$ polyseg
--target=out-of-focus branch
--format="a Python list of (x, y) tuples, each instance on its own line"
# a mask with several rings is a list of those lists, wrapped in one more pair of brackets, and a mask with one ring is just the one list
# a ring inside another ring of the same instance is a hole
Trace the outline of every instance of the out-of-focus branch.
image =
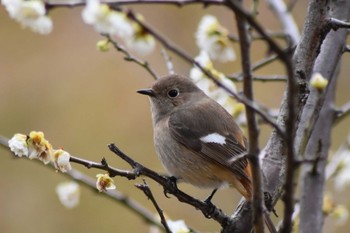
[[(203, 4), (204, 6), (213, 5), (223, 5), (225, 1), (223, 0), (200, 0), (202, 1), (194, 0), (101, 0), (101, 3), (111, 4), (115, 7), (124, 5), (143, 4), (154, 4), (161, 5), (159, 4), (175, 5), (179, 7), (181, 7), (185, 5), (198, 4)], [(65, 0), (61, 1), (53, 0), (44, 0), (45, 3), (47, 7), (70, 7), (81, 6), (86, 4), (86, 0), (69, 0), (65, 1)]]
[[(251, 70), (254, 71), (255, 71), (265, 66), (278, 59), (278, 56), (274, 54), (255, 63), (251, 66)], [(241, 72), (227, 76), (232, 79), (237, 79), (238, 81), (242, 80), (243, 73)], [(264, 81), (263, 79), (262, 81)]]
[(350, 116), (350, 101), (348, 102), (341, 107), (337, 109), (335, 109), (335, 119), (334, 123), (337, 124), (347, 117)]
[[(143, 206), (139, 203), (117, 190), (110, 190), (107, 192), (103, 192), (104, 196), (110, 198), (125, 207), (132, 212), (148, 223), (157, 226), (159, 229), (164, 230), (162, 224), (159, 223), (158, 219), (154, 217), (154, 213), (149, 211)], [(96, 191), (96, 180), (91, 178), (78, 170), (73, 169), (66, 173), (61, 173), (64, 175), (68, 177), (68, 178), (72, 178), (76, 181), (83, 185), (84, 185), (93, 190)]]
[[(108, 190), (110, 191), (101, 193), (102, 196), (109, 198), (117, 202), (122, 205), (145, 221), (162, 229), (164, 228), (154, 216), (153, 212), (151, 212), (139, 203), (117, 190)], [(94, 191), (96, 191), (96, 180), (79, 171), (75, 169), (72, 169), (66, 173), (58, 173), (72, 179), (89, 188)], [(106, 170), (105, 166), (101, 164), (86, 160), (80, 159), (73, 157), (73, 159), (77, 163), (81, 164), (89, 168), (93, 167), (99, 169)], [(9, 139), (5, 137), (0, 135), (0, 144), (3, 148), (9, 149), (8, 144)], [(114, 172), (119, 171), (116, 173), (123, 173), (123, 176), (128, 177), (128, 172), (126, 171), (118, 170), (113, 168)], [(38, 164), (43, 165), (43, 163), (38, 160), (34, 160), (33, 162), (38, 162)], [(52, 170), (52, 166), (45, 166), (48, 167)]]
[(287, 7), (283, 0), (266, 0), (267, 3), (270, 8), (275, 14), (281, 24), (285, 34), (289, 37), (291, 46), (296, 46), (300, 39), (300, 36), (298, 28), (293, 17), (290, 12), (289, 12)]
[(166, 66), (168, 70), (169, 75), (170, 74), (174, 74), (175, 72), (174, 73), (174, 68), (173, 64), (171, 60), (171, 58), (165, 49), (162, 49), (162, 55), (166, 63)]
[[(287, 81), (287, 77), (283, 75), (260, 75), (258, 76), (254, 76), (252, 77), (253, 81), (266, 82), (285, 82)], [(228, 77), (231, 81), (236, 82), (243, 82), (244, 78), (241, 76), (231, 76), (229, 77)]]
[(346, 45), (343, 50), (344, 54), (346, 52), (350, 52), (350, 45)]

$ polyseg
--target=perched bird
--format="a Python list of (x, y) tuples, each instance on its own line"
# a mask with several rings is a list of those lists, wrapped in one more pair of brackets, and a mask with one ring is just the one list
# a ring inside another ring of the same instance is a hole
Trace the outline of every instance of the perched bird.
[(216, 189), (227, 185), (235, 187), (248, 201), (252, 201), (252, 191), (251, 170), (249, 162), (245, 156), (247, 143), (245, 136), (232, 117), (224, 108), (215, 101), (209, 97), (201, 90), (189, 79), (176, 74), (161, 78), (155, 82), (152, 88), (139, 90), (138, 93), (149, 96), (150, 99), (154, 133), (154, 143), (157, 154), (163, 165), (169, 174), (195, 186)]

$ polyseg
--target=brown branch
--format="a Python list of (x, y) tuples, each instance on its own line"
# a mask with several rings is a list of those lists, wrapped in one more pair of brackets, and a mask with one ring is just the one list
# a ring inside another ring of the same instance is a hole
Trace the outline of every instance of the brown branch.
[[(251, 66), (251, 70), (254, 71), (255, 71), (265, 66), (278, 59), (278, 56), (274, 54), (255, 63)], [(242, 79), (243, 73), (241, 72), (235, 74), (229, 75), (229, 79), (230, 78)]]
[(145, 167), (132, 159), (113, 144), (109, 144), (109, 149), (118, 156), (129, 164), (134, 170), (137, 175), (138, 176), (142, 175), (150, 178), (158, 183), (163, 186), (165, 192), (173, 195), (181, 202), (187, 203), (187, 204), (191, 205), (202, 212), (205, 217), (214, 219), (216, 221), (221, 224), (222, 227), (226, 226), (231, 220), (219, 209), (212, 204), (204, 202), (200, 200), (196, 199), (180, 190), (177, 187), (173, 180), (169, 177), (162, 176), (150, 169)]
[[(171, 5), (175, 5), (179, 7), (186, 5), (199, 4), (203, 4), (204, 6), (213, 5), (223, 5), (225, 1), (223, 0), (200, 0), (202, 1), (194, 0), (113, 0), (101, 0), (101, 4), (102, 3), (108, 4), (115, 7), (124, 5), (145, 4), (155, 4), (159, 5), (162, 4)], [(71, 3), (69, 2), (61, 2), (46, 0), (44, 0), (46, 6), (50, 9), (50, 8), (61, 7), (68, 7), (68, 8), (85, 5), (86, 0), (77, 0)]]
[(135, 186), (139, 189), (143, 191), (144, 193), (152, 203), (154, 206), (161, 220), (162, 225), (163, 225), (166, 232), (168, 233), (172, 233), (171, 230), (170, 230), (162, 210), (155, 199), (148, 185), (145, 180), (143, 180), (143, 184), (136, 184)]
[[(296, 112), (296, 100), (297, 94), (296, 81), (294, 77), (294, 71), (293, 67), (290, 53), (286, 52), (277, 45), (274, 41), (255, 20), (253, 16), (248, 13), (235, 1), (229, 0), (227, 3), (228, 7), (232, 9), (236, 14), (245, 18), (249, 24), (251, 26), (260, 34), (264, 37), (266, 42), (272, 50), (278, 55), (279, 59), (283, 62), (285, 66), (288, 79), (287, 93), (286, 98), (286, 105), (288, 109), (287, 116), (285, 120), (285, 129), (288, 133), (284, 136), (287, 155), (286, 166), (286, 175), (287, 173), (284, 189), (286, 193), (294, 194), (294, 185), (293, 181), (294, 177), (294, 169), (293, 167), (295, 158), (294, 153), (294, 144)], [(284, 199), (285, 207), (284, 213), (285, 217), (283, 224), (282, 232), (290, 232), (292, 224), (291, 223), (291, 217), (293, 212), (294, 204), (293, 200), (289, 198)]]
[[(252, 78), (253, 81), (266, 82), (285, 82), (287, 81), (287, 77), (283, 75), (263, 75), (255, 76), (255, 74)], [(226, 77), (229, 79), (234, 82), (243, 82), (244, 79), (243, 76), (239, 75), (241, 76), (234, 76)]]
[[(246, 111), (248, 130), (249, 145), (248, 148), (248, 158), (250, 162), (252, 174), (253, 192), (253, 198), (252, 203), (254, 232), (259, 233), (264, 233), (264, 223), (263, 219), (264, 217), (261, 178), (259, 158), (259, 152), (260, 152), (258, 143), (259, 135), (259, 130), (256, 119), (254, 110), (247, 106)], [(245, 95), (249, 100), (254, 101), (253, 90), (253, 83), (251, 69), (251, 55), (250, 57), (251, 50), (250, 37), (249, 33), (245, 19), (241, 16), (236, 14), (236, 19), (237, 25), (240, 41), (240, 45), (241, 57), (243, 73), (243, 90)]]

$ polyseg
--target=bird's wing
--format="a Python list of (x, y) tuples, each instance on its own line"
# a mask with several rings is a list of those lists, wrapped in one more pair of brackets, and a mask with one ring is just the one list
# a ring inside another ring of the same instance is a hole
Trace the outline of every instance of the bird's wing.
[[(245, 181), (250, 180), (245, 171), (247, 164), (247, 160), (244, 156), (246, 152), (245, 145), (245, 140), (242, 134), (237, 135), (237, 130), (240, 130), (232, 118), (224, 109), (218, 108), (217, 109), (216, 102), (213, 107), (207, 105), (207, 109), (198, 105), (189, 109), (178, 110), (171, 115), (168, 122), (171, 136), (177, 141), (189, 149), (195, 152), (199, 155), (229, 169), (235, 174)], [(226, 119), (220, 119), (220, 117), (224, 117)]]

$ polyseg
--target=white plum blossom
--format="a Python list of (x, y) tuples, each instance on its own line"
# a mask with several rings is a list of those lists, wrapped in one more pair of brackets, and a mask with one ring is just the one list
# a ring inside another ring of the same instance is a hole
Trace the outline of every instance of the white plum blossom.
[(156, 43), (154, 37), (149, 34), (145, 34), (140, 36), (135, 35), (132, 39), (128, 40), (127, 41), (127, 47), (131, 49), (139, 54), (144, 56), (149, 54), (154, 51)]
[(61, 203), (65, 207), (70, 209), (75, 207), (79, 204), (80, 198), (80, 189), (79, 185), (75, 182), (64, 182), (57, 185), (56, 190), (56, 192)]
[(350, 155), (349, 151), (345, 151), (341, 154), (342, 158), (337, 168), (337, 174), (335, 175), (335, 179), (334, 183), (336, 190), (341, 191), (343, 190), (350, 185)]
[(186, 225), (184, 221), (185, 220), (178, 220), (174, 221), (170, 220), (167, 220), (167, 223), (171, 232), (176, 233), (186, 233), (190, 232), (190, 230)]
[(20, 23), (24, 28), (28, 27), (35, 32), (42, 34), (49, 34), (52, 30), (53, 24), (51, 19), (46, 15), (46, 11), (45, 6), (43, 2), (39, 0), (3, 0), (2, 3), (4, 5), (10, 16), (12, 18)]
[[(113, 10), (106, 4), (101, 4), (99, 0), (87, 0), (86, 6), (82, 12), (82, 17), (85, 23), (89, 24), (94, 26), (95, 30), (100, 33), (107, 34), (111, 36), (116, 36), (120, 38), (125, 42), (126, 46), (141, 55), (145, 55), (149, 54), (154, 51), (155, 45), (155, 41), (154, 37), (145, 31), (142, 26), (130, 20), (124, 12), (118, 12)], [(142, 16), (138, 15), (136, 16), (142, 21)]]
[(211, 59), (216, 60), (223, 62), (233, 61), (236, 57), (235, 53), (233, 49), (230, 45), (230, 42), (228, 36), (228, 30), (221, 25), (215, 16), (209, 15), (205, 15), (201, 20), (198, 27), (196, 34), (196, 42), (198, 47), (202, 50), (206, 51), (209, 55)]
[(116, 187), (113, 180), (109, 175), (110, 174), (97, 174), (96, 177), (97, 177), (96, 188), (101, 192), (106, 191), (112, 189), (116, 189)]
[(86, 6), (82, 12), (82, 17), (85, 23), (89, 24), (94, 26), (95, 30), (100, 33), (104, 33), (106, 34), (118, 36), (124, 39), (130, 38), (134, 33), (132, 25), (127, 18), (126, 14), (122, 12), (117, 12), (112, 10), (105, 4), (101, 4), (99, 0), (87, 0)]
[(42, 160), (44, 164), (48, 164), (51, 160), (53, 155), (53, 149), (51, 144), (45, 139), (44, 134), (43, 132), (32, 131), (29, 135), (27, 140), (28, 150), (28, 158), (31, 159), (37, 159)]
[(61, 149), (59, 149), (54, 151), (53, 158), (54, 165), (56, 169), (64, 173), (72, 169), (70, 162), (70, 154), (67, 152)]
[(20, 157), (24, 156), (28, 156), (28, 149), (27, 140), (27, 136), (23, 134), (15, 134), (8, 142), (10, 149), (16, 156)]
[[(197, 86), (202, 90), (210, 97), (216, 101), (221, 105), (231, 114), (233, 114), (235, 110), (234, 106), (235, 102), (229, 94), (222, 88), (218, 88), (216, 84), (211, 80), (197, 67), (193, 67), (190, 72), (190, 77)], [(195, 58), (195, 61), (199, 63), (203, 68), (211, 72), (222, 84), (228, 88), (233, 92), (236, 92), (236, 88), (233, 82), (226, 78), (224, 74), (214, 69), (213, 64), (210, 59), (206, 51), (201, 51), (200, 55)]]
[[(133, 23), (134, 33), (131, 38), (127, 39), (126, 42), (127, 47), (132, 50), (143, 56), (147, 55), (154, 51), (156, 45), (154, 37), (145, 30), (141, 25), (136, 22)], [(142, 15), (138, 14), (137, 13), (136, 17), (139, 21), (143, 21), (144, 19)]]

